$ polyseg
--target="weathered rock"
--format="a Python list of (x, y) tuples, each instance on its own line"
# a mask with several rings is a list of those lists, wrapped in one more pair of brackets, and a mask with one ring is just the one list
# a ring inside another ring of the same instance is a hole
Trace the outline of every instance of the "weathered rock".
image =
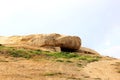
[(82, 53), (87, 54), (91, 54), (98, 55), (100, 54), (96, 51), (92, 49), (84, 47), (80, 47), (80, 50), (78, 50)]
[(28, 40), (26, 44), (33, 46), (42, 47), (48, 46), (59, 47), (62, 49), (71, 50), (78, 50), (79, 49), (81, 45), (81, 41), (79, 37), (73, 36), (65, 36), (58, 34), (50, 34), (48, 35), (37, 35), (34, 37), (32, 37), (29, 41)]
[(55, 34), (38, 34), (23, 36), (15, 36), (7, 37), (5, 42), (4, 40), (5, 45), (6, 44), (17, 45), (21, 46), (20, 45), (30, 46), (39, 48), (43, 47), (47, 48), (45, 47), (50, 47), (48, 48), (52, 47), (51, 50), (54, 46), (55, 50), (55, 51), (66, 50), (64, 51), (75, 50), (79, 50), (79, 49), (81, 45), (81, 39), (79, 37), (75, 36), (67, 36), (54, 33)]
[(61, 36), (63, 37), (59, 37), (57, 40), (57, 44), (60, 45), (61, 49), (66, 50), (78, 50), (79, 49), (81, 45), (81, 41), (79, 37), (73, 36)]
[(62, 35), (56, 34), (39, 34), (33, 37), (28, 41), (27, 42), (28, 46), (29, 45), (40, 47), (51, 46), (55, 47), (56, 45), (57, 47), (56, 42), (57, 42), (56, 39)]

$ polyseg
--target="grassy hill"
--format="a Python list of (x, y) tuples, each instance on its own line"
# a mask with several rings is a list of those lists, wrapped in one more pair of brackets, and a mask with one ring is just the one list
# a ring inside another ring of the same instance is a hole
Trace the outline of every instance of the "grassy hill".
[[(78, 52), (51, 52), (47, 51), (35, 50), (20, 48), (7, 47), (0, 45), (0, 76), (1, 80), (118, 80), (120, 79), (119, 74), (120, 76), (120, 61), (112, 58), (107, 57), (103, 57), (99, 55), (90, 54), (86, 54)], [(108, 75), (107, 73), (105, 78), (102, 74), (106, 73), (108, 70), (109, 74)], [(109, 76), (113, 74), (111, 73), (115, 73), (114, 75), (114, 79)], [(108, 69), (112, 69), (113, 72), (112, 72)], [(105, 66), (107, 66), (107, 69), (105, 69)], [(92, 67), (90, 66), (93, 65)], [(100, 75), (97, 75), (98, 74)]]

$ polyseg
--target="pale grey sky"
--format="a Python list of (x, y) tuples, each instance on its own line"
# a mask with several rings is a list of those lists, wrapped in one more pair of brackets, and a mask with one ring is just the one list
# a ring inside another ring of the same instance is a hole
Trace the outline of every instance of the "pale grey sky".
[(80, 36), (83, 42), (82, 46), (89, 47), (99, 52), (103, 55), (106, 55), (115, 57), (120, 58), (120, 9), (120, 0), (0, 0), (0, 35), (6, 36), (11, 35), (22, 35), (26, 34), (43, 33), (59, 33), (69, 35), (73, 35)]

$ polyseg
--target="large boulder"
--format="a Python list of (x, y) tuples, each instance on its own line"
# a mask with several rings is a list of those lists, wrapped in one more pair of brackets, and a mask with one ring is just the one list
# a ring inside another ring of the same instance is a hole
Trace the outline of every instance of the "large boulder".
[(75, 36), (63, 36), (58, 38), (57, 39), (57, 44), (60, 45), (61, 49), (67, 51), (67, 50), (70, 51), (68, 50), (73, 51), (71, 50), (75, 51), (73, 50), (79, 50), (79, 49), (81, 45), (81, 39), (79, 37)]
[[(25, 41), (25, 44), (32, 46), (43, 47), (50, 46), (55, 47), (59, 47), (63, 50), (78, 50), (80, 48), (81, 44), (81, 39), (79, 37), (73, 36), (66, 36), (58, 34), (50, 34), (44, 35), (46, 34), (42, 35), (44, 34), (38, 34), (38, 35), (31, 37), (28, 37), (28, 36), (23, 38), (21, 41), (22, 43), (25, 39), (26, 40), (28, 41)], [(29, 38), (27, 39), (26, 39), (27, 37)]]

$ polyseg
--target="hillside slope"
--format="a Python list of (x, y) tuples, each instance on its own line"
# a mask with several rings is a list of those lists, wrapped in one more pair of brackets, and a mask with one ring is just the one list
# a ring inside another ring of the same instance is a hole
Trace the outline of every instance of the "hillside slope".
[(6, 37), (0, 36), (0, 80), (120, 80), (120, 60), (108, 57), (102, 56), (97, 52), (91, 49), (84, 47), (81, 46), (81, 40), (79, 37), (75, 36), (62, 36), (59, 34), (52, 34), (48, 35), (38, 34), (37, 35), (33, 34), (35, 35), (19, 36), (14, 36)]
[[(120, 68), (120, 60), (107, 60), (103, 61), (93, 62), (89, 64), (86, 65), (88, 66), (81, 67), (80, 63), (74, 62), (72, 62), (67, 60), (63, 62), (61, 61), (55, 61), (42, 59), (35, 61), (37, 60), (27, 60), (23, 58), (19, 58), (9, 57), (0, 56), (0, 80), (119, 80), (120, 78), (120, 72), (116, 71)], [(116, 64), (119, 63), (119, 65)]]
[(100, 80), (120, 80), (120, 71), (119, 73), (120, 69), (120, 60), (102, 60), (104, 61), (100, 61), (88, 64), (83, 70), (84, 71), (86, 75), (88, 75), (92, 78)]
[(36, 50), (32, 50), (20, 48), (14, 48), (10, 47), (0, 46), (0, 80), (119, 80), (120, 78), (120, 60), (115, 59), (107, 57), (103, 57), (99, 55), (90, 54), (86, 54), (77, 52), (72, 53), (70, 52), (52, 52)]

